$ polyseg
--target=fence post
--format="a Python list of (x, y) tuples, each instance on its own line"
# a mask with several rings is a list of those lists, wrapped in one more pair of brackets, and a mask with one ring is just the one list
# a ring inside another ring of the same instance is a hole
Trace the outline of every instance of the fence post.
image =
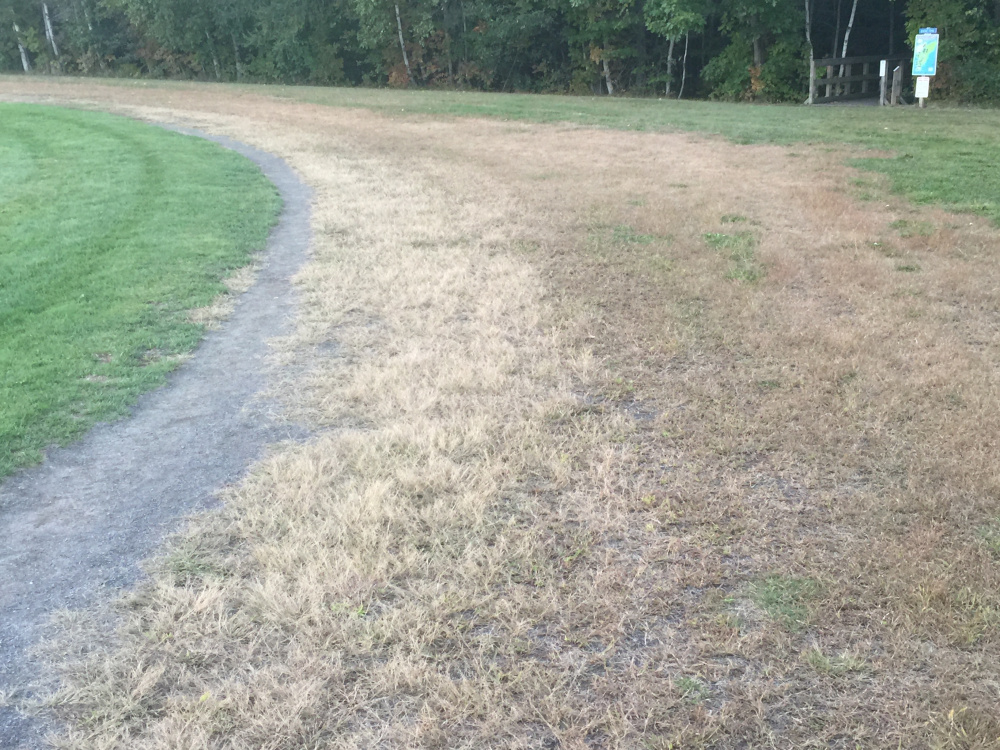
[(892, 89), (890, 105), (894, 106), (899, 104), (901, 96), (902, 80), (902, 70), (901, 66), (897, 66), (893, 72)]
[(863, 65), (862, 76), (863, 74), (863, 79), (861, 83), (861, 93), (865, 95), (868, 91), (868, 76), (870, 72), (870, 63), (866, 62)]
[(887, 106), (887, 83), (888, 61), (883, 59), (880, 63), (880, 94), (879, 98), (880, 106)]
[(827, 98), (831, 97), (831, 82), (833, 78), (833, 74), (834, 66), (828, 65), (826, 69), (826, 87), (825, 94)]

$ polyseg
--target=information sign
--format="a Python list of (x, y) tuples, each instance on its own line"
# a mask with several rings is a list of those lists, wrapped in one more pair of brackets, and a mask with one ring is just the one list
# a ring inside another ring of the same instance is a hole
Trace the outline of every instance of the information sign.
[[(937, 33), (919, 33), (915, 39), (912, 69), (912, 76), (936, 76), (939, 37)], [(936, 29), (921, 29), (921, 32), (936, 32)]]

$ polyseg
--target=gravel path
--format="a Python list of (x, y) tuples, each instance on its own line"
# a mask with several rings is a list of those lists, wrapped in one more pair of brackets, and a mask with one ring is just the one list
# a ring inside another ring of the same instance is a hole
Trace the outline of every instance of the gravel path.
[[(98, 426), (76, 445), (50, 453), (44, 464), (9, 477), (0, 487), (0, 692), (18, 690), (39, 673), (29, 656), (54, 609), (87, 607), (134, 583), (141, 574), (137, 563), (154, 552), (166, 533), (177, 529), (184, 514), (211, 505), (216, 490), (239, 479), (269, 444), (285, 439), (303, 439), (305, 430), (273, 419), (270, 405), (259, 396), (264, 387), (268, 339), (288, 332), (295, 301), (290, 278), (305, 260), (309, 248), (311, 191), (280, 158), (234, 141), (174, 127), (182, 133), (206, 137), (255, 161), (283, 195), (284, 207), (280, 222), (272, 233), (256, 284), (241, 297), (233, 315), (219, 330), (209, 333), (192, 359), (173, 376), (166, 387), (144, 396), (129, 420)], [(10, 708), (0, 708), (0, 748), (42, 748), (45, 725)]]

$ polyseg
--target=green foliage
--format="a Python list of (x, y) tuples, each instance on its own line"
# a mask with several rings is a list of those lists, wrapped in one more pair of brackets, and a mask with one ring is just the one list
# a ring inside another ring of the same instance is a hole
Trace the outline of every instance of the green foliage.
[(274, 190), (252, 163), (215, 145), (108, 115), (23, 105), (0, 105), (0, 308), (0, 477), (37, 459), (48, 445), (65, 443), (98, 422), (125, 414), (140, 393), (158, 385), (200, 338), (202, 329), (188, 321), (187, 310), (207, 304), (224, 289), (219, 279), (248, 261), (249, 253), (261, 246), (280, 203)]
[[(48, 0), (62, 54), (57, 60), (44, 35), (38, 0), (0, 0), (0, 70), (20, 70), (19, 41), (24, 45), (36, 72), (325, 84), (365, 84), (510, 91), (604, 94), (609, 91), (642, 95), (676, 89), (683, 73), (686, 93), (734, 101), (797, 102), (805, 98), (809, 56), (802, 0), (400, 0), (91, 0)], [(979, 103), (1000, 102), (1000, 3), (972, 0), (864, 0), (858, 16), (883, 18), (890, 8), (906, 8), (908, 44), (919, 25), (937, 25), (942, 31), (941, 62), (932, 97)], [(818, 55), (840, 53), (850, 2), (813, 4), (812, 38)], [(863, 39), (868, 49), (850, 49), (851, 54), (884, 53), (888, 30), (858, 30), (850, 37), (853, 46)], [(836, 40), (829, 39), (834, 28), (841, 29)]]
[(921, 27), (930, 26), (939, 28), (940, 40), (938, 74), (933, 81), (935, 95), (970, 103), (1000, 102), (1000, 5), (995, 4), (992, 14), (987, 4), (973, 0), (910, 0), (907, 6), (907, 35), (912, 39)]
[(706, 65), (702, 72), (702, 78), (710, 88), (712, 98), (727, 101), (741, 101), (751, 97), (751, 67), (752, 57), (750, 47), (745, 43), (740, 41), (732, 43)]

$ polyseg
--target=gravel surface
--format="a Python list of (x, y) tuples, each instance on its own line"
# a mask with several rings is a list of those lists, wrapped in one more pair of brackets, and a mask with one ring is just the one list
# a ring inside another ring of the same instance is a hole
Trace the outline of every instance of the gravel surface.
[[(218, 489), (239, 479), (272, 442), (307, 437), (304, 430), (272, 416), (277, 409), (260, 395), (266, 386), (265, 363), (270, 338), (289, 332), (295, 299), (290, 279), (307, 257), (310, 237), (311, 191), (281, 159), (238, 142), (186, 129), (170, 128), (210, 139), (255, 161), (281, 192), (285, 208), (271, 238), (255, 285), (241, 297), (233, 315), (220, 329), (208, 334), (191, 360), (172, 376), (168, 385), (143, 397), (128, 420), (97, 426), (86, 438), (68, 448), (52, 451), (42, 465), (14, 474), (0, 486), (0, 692), (20, 691), (41, 673), (29, 655), (55, 609), (90, 607), (135, 582), (142, 573), (137, 563), (153, 553), (166, 534), (178, 528), (185, 514), (211, 505)], [(43, 748), (44, 722), (0, 706), (0, 748)]]

